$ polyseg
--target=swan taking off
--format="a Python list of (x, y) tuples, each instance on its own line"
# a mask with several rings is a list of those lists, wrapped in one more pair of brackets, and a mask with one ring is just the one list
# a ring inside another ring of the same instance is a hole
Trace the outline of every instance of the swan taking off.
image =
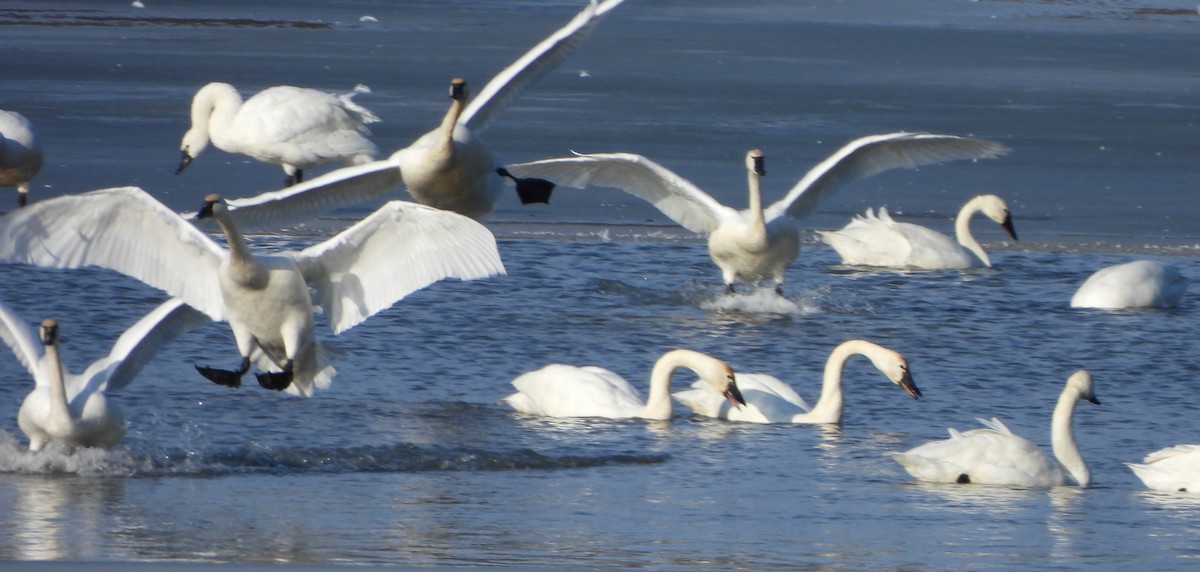
[(125, 433), (125, 422), (118, 405), (107, 401), (105, 392), (127, 386), (161, 347), (191, 328), (209, 322), (208, 318), (177, 299), (171, 299), (157, 307), (122, 334), (115, 343), (109, 355), (93, 363), (81, 374), (73, 374), (65, 370), (58, 349), (59, 323), (49, 318), (36, 329), (0, 302), (0, 335), (35, 380), (35, 388), (23, 401), (18, 414), (18, 425), (30, 440), (29, 450), (37, 451), (53, 440), (73, 446), (108, 448), (117, 443)]
[(374, 113), (352, 101), (354, 94), (370, 91), (364, 86), (358, 86), (351, 93), (335, 94), (307, 88), (288, 86), (270, 87), (244, 101), (234, 87), (228, 83), (213, 82), (202, 87), (194, 96), (190, 111), (192, 127), (184, 134), (181, 144), (182, 157), (176, 172), (181, 173), (210, 143), (223, 151), (249, 156), (261, 162), (281, 165), (287, 176), (283, 185), (290, 186), (303, 180), (303, 170), (335, 162), (357, 165), (373, 161), (378, 149), (367, 137), (370, 133), (365, 124), (380, 121)]
[(1088, 371), (1080, 370), (1070, 376), (1054, 410), (1051, 425), (1052, 447), (1056, 460), (1050, 459), (1033, 443), (1014, 434), (998, 419), (978, 420), (987, 427), (961, 433), (950, 428), (950, 439), (930, 442), (905, 452), (892, 454), (910, 475), (921, 481), (945, 483), (1013, 485), (1030, 487), (1077, 486), (1086, 487), (1090, 482), (1090, 472), (1078, 449), (1073, 435), (1072, 422), (1075, 406), (1080, 398), (1099, 405), (1094, 393), (1092, 378)]
[(746, 156), (750, 207), (740, 211), (721, 204), (690, 182), (644, 157), (627, 153), (585, 154), (509, 166), (509, 170), (520, 175), (554, 180), (558, 185), (579, 188), (591, 185), (621, 189), (650, 202), (667, 216), (688, 230), (709, 235), (708, 245), (711, 258), (720, 269), (728, 292), (733, 292), (735, 281), (754, 284), (770, 279), (781, 293), (785, 269), (797, 256), (799, 247), (798, 220), (813, 212), (823, 199), (850, 182), (898, 167), (910, 168), (957, 159), (995, 158), (1010, 150), (997, 142), (925, 133), (892, 133), (859, 138), (849, 143), (810, 170), (783, 198), (764, 209), (758, 179), (764, 175), (761, 152), (752, 149)]
[(1134, 308), (1167, 308), (1176, 306), (1186, 291), (1189, 282), (1176, 267), (1150, 260), (1139, 260), (1104, 268), (1091, 275), (1072, 296), (1070, 307), (1109, 309)]
[(18, 112), (0, 110), (0, 187), (16, 187), (18, 191), (18, 207), (26, 206), (29, 184), (43, 166), (43, 155), (36, 132), (31, 122)]
[(180, 298), (214, 320), (228, 320), (243, 360), (236, 371), (197, 367), (204, 376), (218, 384), (237, 387), (253, 358), (258, 361), (260, 386), (308, 397), (315, 387), (327, 388), (334, 373), (313, 336), (312, 288), (334, 334), (345, 331), (412, 292), (443, 278), (475, 279), (504, 273), (493, 235), (479, 223), (460, 215), (394, 200), (331, 239), (298, 252), (253, 255), (219, 195), (208, 195), (199, 216), (214, 218), (223, 229), (228, 251), (139, 188), (123, 187), (55, 198), (0, 217), (0, 260), (60, 268), (97, 265), (121, 272)]
[(744, 407), (733, 407), (708, 385), (702, 382), (695, 383), (691, 389), (675, 393), (674, 398), (699, 415), (736, 421), (761, 423), (840, 424), (844, 407), (841, 379), (845, 363), (853, 355), (861, 355), (870, 359), (876, 368), (916, 400), (922, 395), (912, 378), (905, 358), (897, 352), (864, 340), (849, 340), (834, 348), (826, 363), (820, 395), (815, 406), (810, 408), (800, 395), (785, 383), (770, 375), (739, 373), (737, 377), (738, 386), (745, 401)]
[(1136, 475), (1149, 489), (1167, 492), (1200, 492), (1200, 444), (1184, 444), (1158, 450), (1146, 456), (1142, 463), (1126, 463)]
[(956, 240), (930, 229), (911, 223), (895, 222), (884, 208), (880, 208), (877, 217), (869, 208), (864, 215), (856, 217), (839, 231), (818, 231), (820, 239), (834, 248), (841, 257), (843, 264), (897, 268), (937, 270), (944, 269), (961, 269), (991, 266), (990, 259), (970, 231), (970, 221), (976, 213), (982, 213), (1002, 227), (1013, 240), (1017, 239), (1010, 212), (1003, 200), (996, 195), (982, 195), (973, 198), (962, 207), (955, 221)]
[(678, 349), (663, 354), (655, 363), (651, 374), (648, 398), (644, 403), (636, 390), (620, 376), (606, 369), (593, 366), (580, 367), (558, 364), (553, 364), (521, 375), (512, 382), (517, 391), (501, 400), (521, 413), (553, 417), (642, 418), (652, 420), (669, 420), (673, 414), (669, 385), (673, 372), (680, 368), (690, 369), (700, 377), (696, 384), (702, 384), (714, 394), (739, 405), (744, 403), (732, 370), (725, 362), (696, 351)]

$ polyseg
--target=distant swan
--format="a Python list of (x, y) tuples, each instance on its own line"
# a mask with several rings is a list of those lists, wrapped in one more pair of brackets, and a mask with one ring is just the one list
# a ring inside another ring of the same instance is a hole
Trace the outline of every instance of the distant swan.
[(1004, 201), (996, 195), (982, 195), (973, 198), (962, 207), (955, 221), (956, 241), (936, 231), (911, 223), (895, 222), (884, 208), (880, 207), (878, 217), (869, 208), (863, 216), (856, 217), (840, 231), (818, 231), (821, 240), (833, 247), (841, 257), (843, 264), (897, 268), (911, 268), (932, 270), (943, 269), (961, 269), (992, 266), (989, 257), (972, 235), (969, 224), (974, 214), (980, 212), (1001, 226), (1013, 239), (1018, 240), (1010, 213)]
[(785, 269), (796, 258), (799, 248), (797, 221), (811, 213), (824, 198), (850, 182), (898, 167), (913, 167), (957, 159), (994, 158), (1009, 152), (1005, 146), (990, 141), (924, 133), (891, 133), (860, 138), (851, 142), (811, 169), (785, 197), (764, 210), (762, 206), (759, 178), (765, 174), (762, 151), (752, 150), (746, 156), (750, 208), (740, 211), (721, 204), (687, 180), (642, 156), (628, 153), (582, 154), (573, 157), (550, 159), (510, 166), (508, 170), (523, 176), (548, 178), (563, 186), (583, 188), (589, 185), (618, 188), (648, 201), (680, 225), (694, 232), (707, 234), (710, 257), (721, 270), (727, 292), (732, 293), (736, 281), (752, 284), (772, 280), (777, 292), (781, 292)]
[(1073, 296), (1070, 303), (1071, 307), (1109, 309), (1154, 307), (1165, 308), (1176, 306), (1186, 291), (1189, 282), (1176, 267), (1149, 260), (1138, 260), (1132, 262), (1106, 267), (1092, 274), (1080, 287)]
[(177, 299), (171, 299), (157, 307), (121, 335), (114, 345), (109, 355), (93, 363), (81, 374), (66, 372), (58, 351), (59, 325), (54, 319), (44, 320), (36, 330), (7, 306), (0, 302), (0, 336), (35, 380), (35, 388), (24, 400), (18, 412), (18, 425), (30, 440), (29, 449), (36, 452), (52, 441), (60, 441), (72, 446), (111, 448), (125, 433), (124, 418), (119, 407), (107, 401), (105, 392), (126, 386), (134, 379), (159, 348), (192, 327), (208, 322), (208, 318)]
[(283, 185), (290, 186), (303, 180), (303, 170), (335, 162), (362, 164), (374, 160), (378, 148), (366, 137), (370, 132), (364, 125), (380, 121), (377, 116), (351, 99), (356, 93), (370, 91), (360, 84), (352, 93), (333, 94), (313, 89), (289, 86), (271, 87), (259, 92), (244, 102), (234, 87), (228, 83), (213, 82), (202, 87), (194, 96), (191, 107), (191, 126), (181, 141), (182, 158), (175, 174), (181, 173), (211, 142), (220, 150), (249, 156), (261, 162), (281, 165), (287, 176)]
[(672, 418), (672, 406), (669, 388), (672, 373), (679, 368), (689, 368), (701, 378), (697, 383), (705, 384), (714, 393), (739, 404), (744, 403), (731, 368), (725, 362), (696, 351), (678, 349), (663, 354), (655, 363), (651, 374), (648, 399), (643, 403), (636, 389), (618, 375), (603, 368), (592, 366), (582, 367), (554, 364), (521, 375), (512, 382), (518, 391), (501, 400), (521, 413), (553, 417), (640, 418), (654, 420), (664, 420)]
[(855, 355), (862, 355), (870, 359), (875, 367), (915, 399), (922, 396), (911, 376), (906, 359), (897, 352), (864, 340), (849, 340), (842, 343), (831, 352), (825, 367), (821, 390), (816, 406), (811, 408), (789, 385), (770, 375), (739, 373), (737, 377), (738, 387), (745, 401), (745, 407), (732, 407), (706, 384), (698, 381), (691, 389), (675, 393), (674, 397), (698, 415), (731, 420), (760, 423), (840, 424), (844, 407), (841, 380), (842, 371), (849, 358)]
[(911, 475), (921, 481), (948, 483), (994, 484), (1032, 487), (1075, 486), (1086, 487), (1090, 482), (1090, 472), (1076, 445), (1072, 429), (1072, 421), (1075, 405), (1081, 399), (1097, 404), (1091, 375), (1082, 369), (1070, 376), (1054, 410), (1051, 427), (1052, 447), (1056, 460), (1050, 459), (1033, 443), (1014, 434), (997, 419), (979, 421), (988, 428), (961, 433), (950, 428), (950, 439), (930, 442), (905, 452), (892, 455)]
[(329, 385), (334, 373), (313, 336), (312, 288), (334, 334), (338, 334), (413, 292), (443, 278), (475, 279), (504, 273), (492, 234), (485, 227), (465, 217), (407, 202), (392, 201), (340, 234), (302, 251), (267, 255), (253, 255), (235, 224), (229, 220), (227, 206), (218, 195), (207, 196), (199, 217), (213, 217), (223, 228), (228, 250), (140, 189), (129, 186), (49, 199), (0, 218), (0, 260), (63, 268), (97, 265), (121, 272), (178, 297), (215, 320), (228, 320), (243, 360), (236, 371), (196, 367), (205, 377), (218, 384), (237, 387), (255, 358), (262, 373), (257, 376), (261, 386), (304, 396)]
[(31, 122), (18, 112), (0, 110), (0, 186), (18, 188), (18, 208), (26, 205), (30, 183), (40, 170), (43, 164), (43, 155), (36, 132)]
[(1200, 492), (1200, 444), (1184, 444), (1162, 449), (1147, 455), (1141, 464), (1126, 463), (1146, 486), (1153, 490), (1169, 492)]

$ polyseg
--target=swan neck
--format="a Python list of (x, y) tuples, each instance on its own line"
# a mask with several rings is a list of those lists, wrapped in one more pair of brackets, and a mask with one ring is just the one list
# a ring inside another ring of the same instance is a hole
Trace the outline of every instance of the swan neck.
[(216, 83), (207, 85), (198, 92), (193, 102), (191, 113), (192, 129), (206, 135), (216, 147), (228, 151), (235, 142), (228, 137), (232, 130), (233, 120), (243, 103), (241, 95), (229, 84)]
[(61, 420), (71, 420), (70, 409), (67, 397), (61, 358), (56, 344), (50, 344), (44, 347), (50, 379), (51, 409), (52, 419)]
[(439, 127), (439, 132), (442, 136), (438, 139), (443, 145), (450, 146), (453, 139), (454, 132), (458, 124), (458, 120), (465, 108), (465, 98), (460, 99), (452, 99), (451, 104)]
[(978, 204), (977, 199), (973, 199), (963, 206), (956, 218), (955, 225), (955, 231), (957, 242), (965, 248), (973, 253), (985, 266), (991, 266), (989, 257), (976, 240), (970, 230), (970, 221), (975, 214), (980, 211)]
[(243, 236), (234, 221), (226, 214), (213, 216), (224, 233), (228, 247), (230, 251), (230, 258), (233, 263), (248, 263), (253, 261), (253, 256)]
[(687, 350), (675, 350), (665, 354), (657, 360), (652, 369), (647, 400), (641, 417), (648, 419), (665, 420), (672, 418), (672, 405), (670, 393), (670, 381), (675, 370), (684, 367), (696, 370), (694, 352)]
[(1069, 388), (1061, 394), (1053, 414), (1051, 431), (1052, 449), (1058, 462), (1065, 472), (1080, 486), (1087, 486), (1090, 481), (1090, 471), (1079, 450), (1073, 434), (1073, 418), (1075, 407), (1080, 398), (1079, 391), (1073, 388)]
[(821, 390), (817, 403), (807, 415), (811, 422), (822, 423), (840, 423), (844, 407), (844, 403), (842, 387), (842, 374), (845, 364), (851, 356), (863, 353), (863, 348), (853, 341), (848, 341), (840, 345), (832, 351), (826, 363), (823, 375)]

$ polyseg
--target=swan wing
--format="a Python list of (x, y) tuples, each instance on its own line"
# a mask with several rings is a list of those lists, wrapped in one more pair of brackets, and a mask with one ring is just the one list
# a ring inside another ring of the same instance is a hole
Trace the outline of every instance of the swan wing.
[(919, 480), (931, 482), (960, 482), (964, 475), (969, 482), (980, 484), (1000, 484), (1024, 486), (1040, 486), (1062, 484), (1063, 474), (1059, 466), (1031, 442), (1012, 433), (998, 419), (980, 420), (987, 427), (959, 433), (952, 430), (950, 439), (930, 442), (905, 452), (892, 455), (908, 472)]
[(509, 166), (511, 172), (522, 177), (536, 177), (550, 180), (559, 185), (581, 189), (591, 185), (616, 188), (648, 201), (678, 224), (694, 232), (707, 234), (715, 230), (721, 221), (737, 216), (737, 211), (720, 203), (690, 182), (664, 167), (640, 155), (625, 153), (606, 153), (602, 154), (578, 154), (572, 157), (550, 159)]
[(913, 245), (902, 223), (897, 223), (891, 219), (885, 208), (880, 208), (877, 216), (869, 207), (863, 215), (857, 216), (841, 229), (836, 231), (819, 231), (818, 235), (821, 240), (832, 247), (841, 256), (843, 264), (890, 267), (898, 267), (906, 265), (913, 250)]
[(1144, 464), (1166, 463), (1185, 460), (1195, 468), (1198, 478), (1200, 478), (1200, 444), (1181, 444), (1159, 450), (1151, 453), (1146, 456), (1143, 461)]
[(119, 187), (47, 199), (0, 217), (0, 261), (25, 263), (54, 268), (76, 268), (92, 265), (104, 267), (133, 277), (182, 299), (214, 320), (225, 320), (225, 309), (217, 277), (217, 267), (226, 254), (216, 243), (190, 223), (137, 187)]
[(1000, 143), (978, 139), (918, 132), (912, 133), (901, 132), (863, 137), (850, 142), (810, 170), (784, 198), (771, 205), (764, 213), (767, 221), (783, 216), (801, 218), (813, 212), (824, 198), (851, 182), (899, 167), (911, 168), (958, 159), (996, 158), (1007, 153), (1011, 150)]
[(209, 317), (176, 298), (172, 298), (157, 307), (119, 336), (108, 356), (92, 364), (81, 377), (90, 384), (95, 384), (97, 391), (115, 390), (127, 386), (140, 372), (160, 348), (191, 329), (209, 322)]
[(1179, 491), (1200, 492), (1200, 444), (1185, 444), (1166, 448), (1148, 454), (1142, 464), (1126, 463), (1147, 487), (1154, 490), (1174, 492)]
[(242, 149), (247, 154), (261, 158), (284, 158), (309, 164), (329, 162), (357, 155), (375, 155), (378, 149), (364, 136), (370, 132), (363, 123), (378, 121), (378, 117), (363, 107), (351, 101), (349, 95), (328, 93), (319, 90), (290, 86), (277, 86), (263, 90), (245, 101), (238, 111), (232, 126), (237, 129)]
[(767, 374), (747, 373), (736, 373), (736, 382), (743, 394), (748, 390), (755, 391), (800, 408), (804, 413), (812, 408), (791, 386), (775, 377)]
[(625, 379), (610, 371), (596, 366), (578, 367), (560, 364), (552, 364), (537, 370), (528, 372), (514, 379), (512, 383), (522, 397), (509, 397), (504, 400), (516, 408), (519, 404), (525, 407), (522, 412), (555, 417), (590, 417), (623, 418), (636, 416), (645, 405), (636, 391)]
[(695, 381), (689, 389), (673, 393), (673, 397), (697, 415), (734, 421), (761, 423), (790, 423), (796, 415), (802, 415), (809, 410), (808, 404), (785, 383), (768, 374), (738, 373), (735, 381), (746, 404), (736, 408), (720, 393), (714, 390), (710, 384), (702, 380)]
[(12, 350), (18, 360), (27, 370), (34, 379), (39, 387), (47, 382), (44, 376), (39, 373), (41, 367), (40, 363), (44, 354), (44, 348), (40, 340), (37, 329), (6, 305), (0, 302), (0, 337)]
[(504, 274), (505, 270), (500, 258), (494, 237), (486, 227), (467, 217), (454, 213), (403, 201), (390, 201), (366, 218), (325, 242), (293, 255), (307, 281), (315, 290), (335, 334), (347, 330), (373, 314), (390, 306), (408, 294), (444, 278), (469, 280)]
[(1071, 302), (1071, 307), (1118, 308), (1149, 307), (1171, 307), (1177, 304), (1186, 291), (1188, 281), (1176, 267), (1149, 260), (1137, 260), (1131, 262), (1108, 267), (1098, 270), (1083, 283), (1073, 296)]
[(496, 115), (502, 111), (510, 101), (557, 66), (574, 48), (580, 44), (608, 12), (620, 5), (624, 0), (605, 0), (599, 3), (592, 0), (589, 5), (564, 26), (539, 43), (489, 81), (470, 102), (459, 118), (458, 123), (464, 125), (473, 133), (482, 134)]

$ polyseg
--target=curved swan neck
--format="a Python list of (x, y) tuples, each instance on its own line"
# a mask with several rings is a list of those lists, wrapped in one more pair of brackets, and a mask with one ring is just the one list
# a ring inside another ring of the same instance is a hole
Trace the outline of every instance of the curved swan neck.
[(652, 369), (647, 400), (641, 416), (646, 419), (663, 420), (672, 418), (672, 405), (670, 393), (670, 381), (675, 370), (684, 367), (691, 369), (695, 371), (697, 367), (696, 362), (702, 355), (697, 352), (679, 349), (666, 353), (657, 360)]
[(960, 210), (955, 222), (955, 231), (957, 242), (965, 248), (972, 252), (985, 266), (991, 266), (989, 257), (973, 236), (970, 229), (970, 222), (973, 216), (981, 210), (979, 204), (979, 198), (977, 197), (964, 205)]
[(1073, 388), (1069, 388), (1061, 394), (1053, 414), (1051, 431), (1052, 449), (1058, 462), (1065, 472), (1080, 486), (1087, 486), (1090, 482), (1090, 471), (1079, 450), (1074, 437), (1072, 428), (1074, 409), (1080, 398), (1080, 392)]
[(854, 355), (865, 355), (871, 347), (857, 340), (850, 340), (841, 344), (834, 349), (827, 360), (823, 375), (821, 391), (817, 403), (805, 416), (810, 422), (819, 423), (840, 423), (844, 407), (843, 391), (841, 385), (842, 372), (848, 359)]
[(236, 142), (226, 136), (231, 132), (233, 120), (243, 103), (242, 97), (232, 85), (223, 83), (211, 83), (202, 88), (194, 98), (191, 110), (192, 129), (197, 130), (211, 140), (216, 147), (228, 151)]

